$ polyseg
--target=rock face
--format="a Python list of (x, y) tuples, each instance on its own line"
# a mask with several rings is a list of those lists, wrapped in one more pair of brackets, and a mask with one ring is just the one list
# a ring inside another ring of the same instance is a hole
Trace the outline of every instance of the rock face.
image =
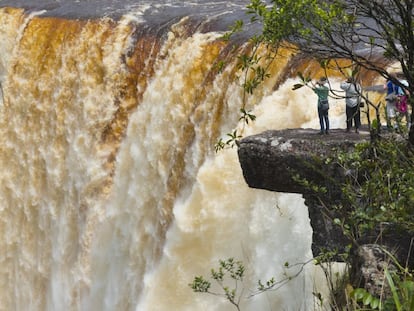
[[(297, 193), (302, 194), (309, 211), (310, 220), (313, 231), (312, 250), (315, 257), (327, 250), (338, 250), (341, 254), (350, 243), (339, 228), (332, 220), (338, 216), (333, 206), (339, 201), (342, 195), (339, 185), (345, 176), (345, 172), (336, 163), (327, 161), (330, 156), (334, 155), (335, 150), (350, 151), (354, 149), (356, 143), (369, 141), (370, 137), (368, 130), (363, 131), (359, 134), (346, 132), (340, 129), (331, 131), (330, 135), (319, 135), (319, 131), (308, 129), (291, 129), (278, 131), (267, 131), (260, 134), (244, 138), (238, 143), (238, 155), (245, 180), (250, 187), (279, 192)], [(384, 223), (358, 241), (358, 246), (354, 245), (350, 252), (351, 266), (351, 283), (356, 287), (365, 286), (372, 294), (376, 295), (380, 293), (386, 264), (384, 249), (389, 250), (401, 263), (405, 263), (410, 267), (414, 267), (414, 259), (411, 253), (413, 237), (405, 232), (398, 232), (391, 223)], [(309, 188), (309, 184), (305, 185), (295, 177), (298, 173), (312, 184), (325, 187), (327, 193), (315, 195)], [(333, 257), (334, 260), (341, 261), (341, 257)]]
[(253, 188), (257, 188), (280, 192), (299, 193), (306, 194), (309, 190), (301, 184), (294, 180), (294, 175), (299, 173), (308, 180), (335, 190), (332, 183), (336, 184), (342, 177), (343, 172), (333, 165), (328, 166), (324, 163), (327, 158), (332, 155), (335, 149), (352, 150), (357, 142), (369, 140), (369, 133), (366, 131), (359, 134), (351, 133), (346, 133), (342, 130), (332, 130), (329, 135), (319, 135), (319, 131), (311, 129), (289, 129), (278, 131), (267, 131), (257, 135), (247, 137), (241, 140), (239, 144), (238, 154), (244, 177), (248, 185)]
[(312, 129), (288, 129), (279, 131), (267, 131), (260, 134), (244, 138), (239, 142), (238, 154), (244, 177), (248, 185), (253, 188), (257, 188), (280, 192), (297, 193), (302, 194), (308, 207), (313, 233), (313, 240), (312, 249), (315, 257), (324, 249), (337, 249), (341, 251), (349, 243), (337, 226), (332, 223), (332, 219), (335, 218), (335, 211), (328, 206), (322, 205), (319, 199), (310, 192), (309, 188), (295, 178), (300, 172), (300, 176), (313, 184), (326, 187), (327, 191), (326, 195), (332, 205), (342, 196), (338, 183), (343, 179), (345, 171), (333, 163), (327, 165), (326, 160), (332, 155), (336, 149), (346, 150), (352, 150), (357, 142), (368, 141), (370, 137), (368, 131), (362, 131), (358, 134), (354, 133), (345, 133), (343, 129), (332, 130), (329, 135), (319, 135), (319, 131)]
[(354, 255), (351, 272), (351, 277), (354, 281), (354, 283), (365, 288), (372, 295), (376, 297), (385, 296), (390, 298), (391, 292), (389, 284), (385, 281), (385, 270), (392, 271), (398, 271), (394, 264), (389, 258), (384, 249), (376, 244), (367, 244), (359, 247)]

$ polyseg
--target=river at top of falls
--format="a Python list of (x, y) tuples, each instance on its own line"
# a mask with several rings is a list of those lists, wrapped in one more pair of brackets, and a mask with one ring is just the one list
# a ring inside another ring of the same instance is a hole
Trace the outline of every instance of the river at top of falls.
[[(0, 1), (0, 6), (26, 7), (26, 11), (0, 8), (0, 82), (2, 86), (0, 113), (0, 285), (0, 311), (104, 310), (111, 311), (225, 311), (234, 309), (224, 298), (194, 293), (188, 285), (196, 275), (208, 275), (219, 259), (235, 258), (246, 265), (246, 276), (239, 288), (241, 310), (305, 311), (322, 309), (312, 293), (323, 289), (323, 283), (312, 265), (301, 266), (311, 258), (311, 231), (307, 209), (301, 196), (251, 189), (244, 182), (235, 147), (214, 153), (214, 143), (235, 129), (248, 136), (269, 129), (300, 127), (318, 128), (315, 93), (306, 88), (293, 92), (292, 85), (297, 82), (291, 71), (313, 68), (307, 63), (295, 63), (291, 52), (283, 49), (270, 68), (272, 75), (248, 100), (246, 108), (257, 116), (256, 121), (246, 126), (238, 121), (243, 96), (237, 59), (243, 48), (233, 49), (232, 43), (219, 40), (233, 12), (243, 12), (244, 1), (140, 2), (128, 1)], [(330, 109), (332, 127), (344, 128), (344, 102), (333, 100)], [(259, 295), (252, 295), (259, 281), (272, 278), (283, 283), (278, 289)], [(227, 64), (222, 72), (216, 71), (217, 59)], [(186, 14), (197, 15), (195, 24)], [(339, 81), (332, 79), (332, 85), (337, 87)], [(203, 17), (208, 22), (200, 26)]]
[(154, 24), (160, 24), (179, 19), (185, 16), (203, 17), (205, 19), (209, 17), (215, 20), (215, 27), (219, 27), (223, 28), (236, 19), (245, 19), (245, 8), (249, 1), (245, 0), (226, 1), (214, 0), (200, 0), (184, 1), (162, 0), (146, 0), (142, 1), (130, 0), (35, 0), (29, 1), (25, 0), (0, 0), (0, 7), (9, 7), (23, 8), (29, 11), (45, 11), (43, 16), (49, 16), (79, 19), (109, 17), (116, 19), (120, 19), (123, 15), (131, 13), (139, 14), (145, 23)]

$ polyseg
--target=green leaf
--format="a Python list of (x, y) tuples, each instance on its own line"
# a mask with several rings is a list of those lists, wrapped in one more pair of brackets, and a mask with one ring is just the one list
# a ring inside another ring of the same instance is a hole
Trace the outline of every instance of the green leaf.
[(296, 90), (304, 86), (304, 84), (294, 84), (292, 88), (292, 90)]
[(371, 302), (373, 298), (371, 294), (367, 292), (366, 292), (363, 298), (363, 303), (365, 306), (370, 305)]
[(394, 303), (397, 310), (397, 311), (401, 311), (401, 303), (398, 295), (396, 285), (395, 287), (394, 281), (391, 275), (388, 270), (389, 269), (385, 269), (384, 274), (385, 272), (386, 279), (390, 287), (392, 294)]
[(211, 283), (206, 280), (201, 276), (196, 276), (198, 277), (195, 277), (193, 282), (189, 284), (188, 285), (192, 288), (194, 292), (199, 292), (203, 293), (204, 292), (208, 292), (209, 289), (211, 285)]
[(373, 296), (372, 302), (371, 300), (370, 307), (373, 309), (378, 309), (378, 308), (380, 304), (380, 300), (378, 298), (374, 298)]
[(366, 293), (366, 290), (362, 288), (358, 288), (356, 289), (351, 292), (351, 297), (354, 297), (355, 300), (358, 301), (362, 300), (364, 297)]

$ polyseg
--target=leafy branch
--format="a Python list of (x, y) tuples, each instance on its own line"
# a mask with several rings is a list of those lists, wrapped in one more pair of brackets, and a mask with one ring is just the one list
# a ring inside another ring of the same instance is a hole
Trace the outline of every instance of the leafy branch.
[[(195, 293), (205, 293), (224, 298), (228, 301), (239, 311), (242, 310), (240, 306), (244, 291), (242, 285), (245, 273), (245, 268), (242, 262), (230, 258), (226, 260), (219, 260), (219, 269), (211, 269), (210, 273), (210, 277), (220, 289), (220, 292), (212, 290), (213, 284), (203, 276), (196, 276), (192, 283), (188, 284)], [(288, 275), (286, 272), (284, 278), (278, 281), (273, 277), (264, 283), (259, 280), (257, 290), (244, 298), (250, 298), (266, 291), (275, 291), (300, 275), (307, 264), (314, 262), (314, 258), (307, 261), (291, 265), (287, 261), (284, 265), (285, 269), (300, 268), (292, 275)], [(228, 286), (231, 282), (234, 286)]]
[[(194, 278), (193, 282), (188, 285), (193, 289), (194, 292), (202, 293), (206, 293), (222, 297), (228, 300), (236, 309), (240, 311), (240, 301), (242, 296), (243, 290), (239, 288), (240, 284), (243, 280), (245, 269), (244, 265), (240, 261), (236, 261), (232, 258), (225, 260), (219, 260), (219, 269), (211, 269), (210, 278), (215, 281), (221, 289), (222, 293), (215, 292), (210, 289), (212, 285), (210, 281), (206, 280), (203, 276), (198, 276)], [(234, 282), (234, 286), (230, 288), (227, 284), (229, 281)]]
[(253, 296), (263, 292), (273, 290), (273, 291), (277, 290), (292, 280), (300, 275), (303, 271), (306, 265), (315, 261), (314, 260), (313, 258), (307, 261), (302, 263), (298, 263), (291, 265), (287, 262), (285, 262), (284, 266), (286, 269), (290, 269), (295, 267), (299, 267), (299, 269), (293, 275), (289, 275), (285, 272), (285, 278), (282, 279), (277, 281), (274, 277), (268, 280), (264, 283), (260, 280), (258, 282), (258, 291), (252, 294), (251, 296)]

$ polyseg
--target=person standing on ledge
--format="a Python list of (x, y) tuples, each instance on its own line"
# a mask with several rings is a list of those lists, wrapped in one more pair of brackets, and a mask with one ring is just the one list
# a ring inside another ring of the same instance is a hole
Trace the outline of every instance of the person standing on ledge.
[(395, 123), (396, 113), (396, 105), (398, 97), (397, 98), (399, 87), (393, 80), (397, 80), (395, 76), (391, 76), (391, 79), (387, 79), (386, 84), (383, 86), (387, 93), (385, 98), (386, 102), (386, 111), (387, 127), (389, 128), (393, 128), (391, 127), (397, 128), (398, 125)]
[(311, 89), (317, 94), (318, 98), (318, 114), (320, 126), (320, 133), (318, 134), (329, 134), (329, 116), (328, 118), (329, 104), (328, 99), (329, 89), (327, 85), (327, 81), (326, 77), (322, 77), (317, 81), (315, 86)]
[(407, 128), (409, 129), (411, 125), (410, 123), (410, 119), (408, 109), (408, 97), (409, 93), (407, 90), (408, 86), (408, 82), (405, 78), (403, 73), (399, 72), (401, 73), (397, 73), (397, 77), (400, 84), (401, 82), (401, 86), (398, 87), (398, 92), (397, 97), (396, 108), (397, 110), (400, 115), (405, 117), (406, 121)]
[(340, 88), (345, 91), (346, 115), (346, 132), (349, 132), (352, 127), (352, 123), (354, 123), (355, 129), (355, 133), (359, 133), (359, 129), (361, 124), (360, 117), (361, 88), (360, 84), (356, 82), (354, 78), (350, 77), (345, 81), (340, 84)]

